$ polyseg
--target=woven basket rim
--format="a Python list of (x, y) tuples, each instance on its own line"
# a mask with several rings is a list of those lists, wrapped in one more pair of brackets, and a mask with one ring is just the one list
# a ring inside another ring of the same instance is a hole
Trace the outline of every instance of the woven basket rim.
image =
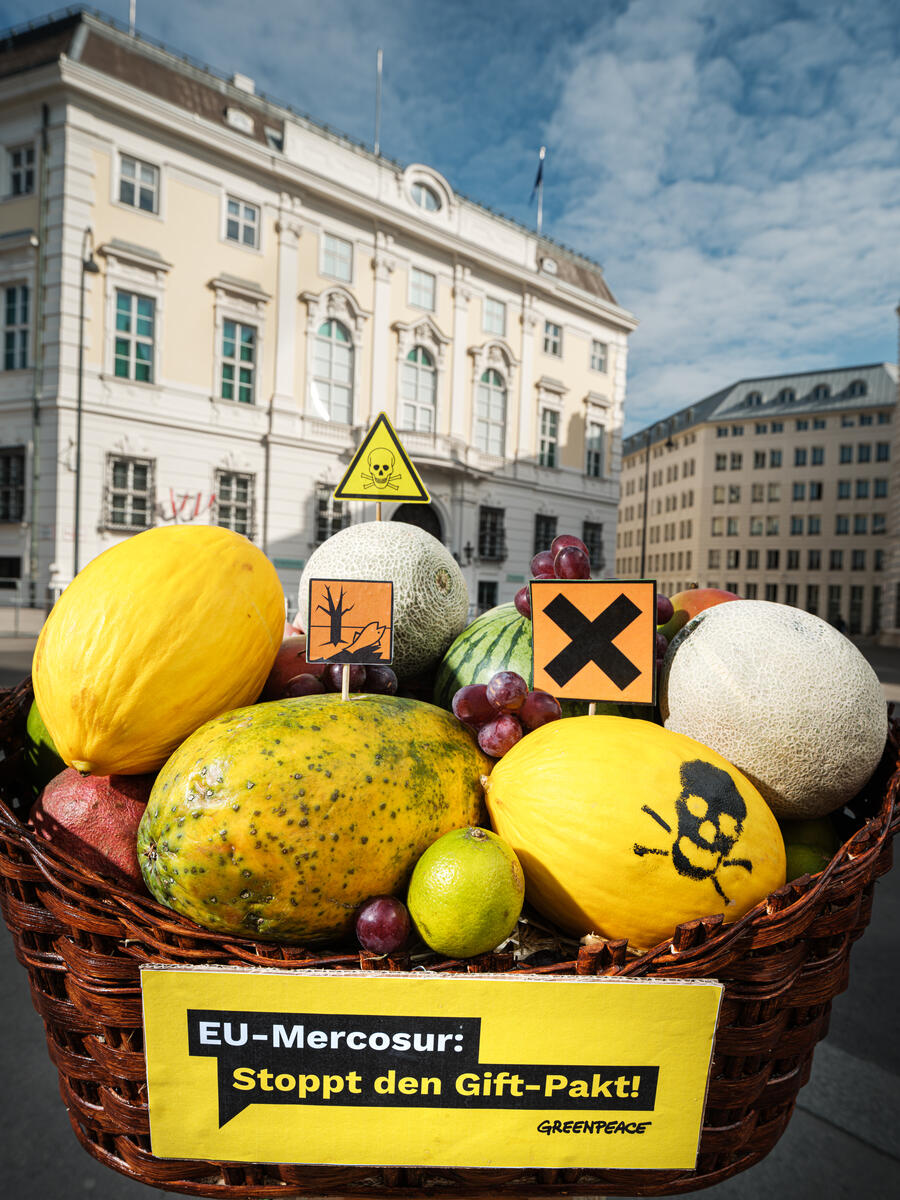
[[(812, 912), (819, 898), (836, 877), (868, 865), (900, 827), (900, 721), (889, 718), (885, 755), (892, 749), (895, 768), (887, 780), (878, 813), (871, 817), (842, 844), (825, 870), (813, 877), (802, 875), (766, 897), (739, 919), (726, 925), (723, 913), (699, 917), (676, 925), (671, 935), (642, 953), (629, 952), (625, 940), (599, 939), (598, 944), (616, 952), (617, 967), (607, 973), (641, 976), (663, 961), (700, 965), (705, 958), (720, 960), (723, 954), (745, 948), (744, 941), (760, 931), (773, 935), (780, 926), (793, 924), (806, 907)], [(129, 887), (64, 856), (62, 852), (19, 819), (0, 796), (0, 833), (26, 847), (28, 854), (49, 885), (76, 904), (85, 903), (85, 892), (63, 882), (67, 876), (76, 884), (102, 894), (104, 904), (120, 910), (110, 914), (113, 920), (144, 922), (160, 932), (204, 942), (221, 951), (233, 949), (242, 959), (286, 967), (313, 966), (331, 967), (359, 961), (359, 949), (352, 946), (314, 950), (295, 943), (264, 941), (210, 931)], [(523, 962), (514, 971), (543, 974), (574, 971), (577, 958), (536, 967)], [(12, 689), (0, 689), (0, 698), (20, 702), (32, 689), (29, 675)], [(439, 970), (473, 961), (448, 959), (429, 963), (425, 969)], [(278, 951), (291, 957), (278, 957)]]

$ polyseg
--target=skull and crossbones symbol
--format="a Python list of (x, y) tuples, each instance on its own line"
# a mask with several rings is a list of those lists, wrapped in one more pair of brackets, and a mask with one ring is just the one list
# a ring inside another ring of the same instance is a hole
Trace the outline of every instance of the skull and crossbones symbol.
[(362, 477), (366, 489), (373, 487), (381, 490), (390, 489), (396, 492), (399, 488), (399, 483), (393, 481), (400, 479), (401, 472), (394, 472), (393, 468), (397, 457), (390, 449), (376, 449), (369, 452), (367, 459), (371, 474), (363, 472)]
[[(671, 850), (652, 848), (635, 843), (633, 850), (638, 857), (646, 854), (671, 855), (672, 864), (680, 876), (699, 881), (711, 879), (716, 890), (726, 904), (731, 903), (716, 876), (721, 867), (738, 866), (752, 873), (752, 863), (749, 859), (728, 857), (740, 837), (746, 815), (746, 805), (730, 775), (722, 769), (700, 759), (682, 763), (680, 771), (682, 790), (675, 803), (677, 826)], [(673, 833), (670, 824), (647, 804), (641, 808), (668, 833)]]

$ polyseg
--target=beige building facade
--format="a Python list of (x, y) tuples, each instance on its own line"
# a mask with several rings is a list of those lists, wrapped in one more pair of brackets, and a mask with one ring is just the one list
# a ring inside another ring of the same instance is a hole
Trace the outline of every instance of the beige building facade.
[(277, 565), (289, 598), (312, 548), (340, 526), (374, 517), (374, 501), (335, 504), (330, 496), (374, 416), (386, 411), (432, 495), (431, 506), (401, 506), (384, 497), (383, 517), (422, 523), (458, 556), (475, 608), (510, 599), (526, 577), (532, 553), (563, 531), (586, 538), (597, 573), (612, 574), (629, 332), (637, 322), (617, 304), (596, 264), (454, 193), (448, 181), (424, 163), (401, 167), (255, 94), (253, 81), (240, 76), (227, 80), (82, 13), (6, 36), (0, 55), (0, 123), (4, 174), (0, 203), (0, 282), (4, 303), (4, 355), (0, 368), (0, 571), (40, 601), (63, 586), (75, 569), (123, 537), (159, 522), (214, 522), (256, 539)]
[(615, 562), (617, 576), (655, 576), (663, 593), (673, 594), (693, 585), (727, 589), (745, 597), (782, 602), (845, 624), (851, 634), (871, 635), (900, 622), (886, 579), (890, 551), (898, 536), (891, 523), (899, 487), (896, 444), (897, 366), (885, 363), (741, 381), (624, 440)]

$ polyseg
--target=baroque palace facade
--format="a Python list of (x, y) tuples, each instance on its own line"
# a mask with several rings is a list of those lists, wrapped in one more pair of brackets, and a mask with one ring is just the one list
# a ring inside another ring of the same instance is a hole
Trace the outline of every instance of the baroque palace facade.
[(663, 592), (673, 594), (690, 586), (723, 588), (745, 597), (782, 602), (846, 625), (848, 633), (867, 636), (900, 627), (900, 583), (893, 580), (897, 543), (896, 500), (900, 487), (897, 405), (898, 374), (895, 364), (881, 364), (742, 380), (624, 440), (616, 558), (617, 575), (655, 575)]
[(255, 539), (272, 558), (292, 601), (303, 564), (316, 544), (345, 524), (374, 518), (374, 502), (333, 503), (330, 497), (373, 418), (386, 411), (432, 495), (431, 506), (383, 504), (383, 516), (423, 524), (454, 552), (466, 576), (473, 605), (482, 608), (511, 598), (528, 574), (529, 559), (558, 532), (575, 532), (589, 543), (596, 573), (612, 573), (628, 336), (637, 322), (616, 303), (597, 265), (458, 195), (440, 174), (423, 164), (402, 167), (258, 95), (247, 77), (223, 78), (93, 16), (76, 13), (7, 35), (0, 48), (0, 115), (4, 174), (0, 207), (0, 286), (3, 290), (4, 352), (0, 368), (0, 573), (40, 605), (92, 557), (123, 537), (160, 522), (215, 522)]

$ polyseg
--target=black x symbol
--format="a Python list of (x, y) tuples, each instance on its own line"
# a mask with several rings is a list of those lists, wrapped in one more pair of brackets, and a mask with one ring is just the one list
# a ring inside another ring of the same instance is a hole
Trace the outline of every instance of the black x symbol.
[(622, 691), (641, 674), (640, 669), (617, 648), (611, 641), (634, 621), (642, 611), (622, 593), (597, 617), (592, 621), (560, 592), (543, 611), (573, 640), (544, 669), (559, 687), (569, 682), (588, 662), (593, 661)]

